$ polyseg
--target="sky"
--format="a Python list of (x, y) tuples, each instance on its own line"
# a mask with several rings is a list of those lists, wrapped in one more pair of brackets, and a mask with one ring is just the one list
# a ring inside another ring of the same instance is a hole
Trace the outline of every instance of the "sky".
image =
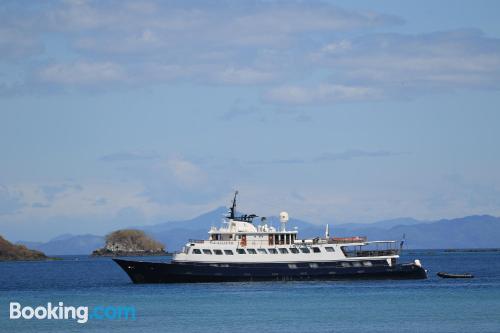
[(230, 202), (234, 189), (240, 191), (240, 210), (270, 217), (285, 209), (290, 215), (316, 224), (365, 223), (404, 216), (430, 220), (478, 214), (500, 215), (500, 26), (498, 1), (159, 1), (76, 1), (2, 1), (0, 5), (0, 233), (11, 240), (44, 241), (61, 234), (105, 233), (115, 229), (191, 218)]

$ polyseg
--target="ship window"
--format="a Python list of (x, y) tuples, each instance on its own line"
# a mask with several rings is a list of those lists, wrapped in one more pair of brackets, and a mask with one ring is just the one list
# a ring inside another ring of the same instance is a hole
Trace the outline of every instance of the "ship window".
[(208, 249), (204, 249), (202, 250), (204, 254), (211, 255), (212, 255), (212, 251)]
[(316, 263), (311, 263), (308, 265), (312, 268), (318, 268), (318, 264)]
[(373, 266), (372, 262), (370, 261), (364, 261), (363, 264), (364, 266), (369, 267)]
[(269, 253), (272, 254), (277, 254), (278, 252), (276, 249), (272, 248), (268, 249)]
[(217, 249), (213, 251), (215, 252), (214, 253), (217, 255), (222, 255), (223, 253), (221, 250)]
[(267, 254), (267, 251), (264, 249), (257, 249), (257, 251), (261, 254)]
[(200, 249), (193, 249), (192, 252), (194, 254), (201, 254), (201, 253)]
[(288, 254), (288, 250), (285, 248), (279, 248), (279, 252), (282, 254)]
[(299, 250), (296, 248), (290, 248), (290, 252), (295, 254), (299, 253)]
[(245, 250), (243, 249), (237, 249), (237, 253), (240, 254), (246, 254)]
[(328, 252), (334, 252), (334, 248), (332, 247), (325, 247), (325, 250)]
[(310, 252), (309, 248), (303, 247), (299, 249), (301, 250), (300, 251), (303, 253), (310, 253)]
[(312, 247), (314, 253), (320, 253), (321, 252), (320, 248), (316, 247)]
[(350, 263), (348, 262), (342, 262), (342, 266), (345, 267), (351, 267)]
[(291, 269), (297, 269), (297, 265), (295, 264), (288, 264), (288, 267)]
[(231, 250), (224, 250), (224, 253), (227, 255), (233, 255), (233, 251)]
[(361, 263), (359, 262), (354, 262), (351, 264), (355, 267), (361, 267)]
[(255, 249), (247, 249), (247, 252), (250, 254), (256, 254), (257, 253)]

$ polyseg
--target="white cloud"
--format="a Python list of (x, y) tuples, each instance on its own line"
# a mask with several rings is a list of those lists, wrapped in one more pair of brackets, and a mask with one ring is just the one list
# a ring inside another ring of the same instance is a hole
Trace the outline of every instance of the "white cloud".
[[(197, 202), (186, 199), (188, 193), (211, 186), (203, 175), (199, 178), (201, 167), (191, 161), (176, 157), (163, 164), (161, 171), (174, 177), (176, 181), (195, 187), (183, 193), (181, 188), (172, 183), (166, 183), (155, 174), (153, 179), (162, 187), (167, 186), (165, 194), (178, 199), (160, 202), (142, 194), (149, 186), (140, 181), (120, 182), (108, 181), (80, 183), (15, 184), (0, 188), (0, 209), (2, 205), (1, 199), (15, 197), (22, 202), (13, 202), (16, 214), (0, 215), (0, 225), (2, 232), (12, 239), (36, 239), (53, 237), (65, 232), (102, 234), (112, 229), (163, 222), (170, 220), (189, 218), (229, 203), (231, 188), (217, 189)], [(287, 210), (292, 217), (304, 219), (313, 223), (370, 222), (380, 219), (407, 216), (426, 219), (489, 213), (498, 214), (499, 187), (490, 181), (476, 182), (472, 179), (452, 179), (446, 182), (432, 176), (428, 184), (421, 184), (418, 191), (408, 179), (398, 177), (394, 182), (381, 179), (368, 182), (360, 188), (354, 188), (350, 182), (335, 182), (335, 187), (328, 181), (323, 184), (288, 182), (280, 184), (270, 183), (257, 183), (250, 178), (240, 177), (236, 188), (240, 190), (240, 208), (246, 212), (254, 212), (262, 216), (276, 215), (280, 210)], [(367, 152), (361, 151), (348, 151), (324, 156), (334, 160), (354, 159), (362, 156), (375, 157), (389, 156), (393, 153), (382, 151)], [(65, 191), (63, 195), (56, 195), (50, 202), (40, 190), (42, 186), (58, 189), (68, 188), (68, 184), (73, 188), (82, 188), (78, 191)], [(9, 211), (13, 212), (10, 204)]]
[(314, 161), (318, 162), (345, 161), (360, 158), (373, 158), (401, 156), (408, 153), (394, 152), (385, 150), (369, 151), (362, 150), (358, 149), (352, 149), (341, 152), (333, 153), (329, 152), (316, 157)]
[(137, 193), (142, 199), (159, 206), (164, 207), (183, 204), (202, 205), (212, 201), (220, 195), (226, 188), (226, 181), (227, 175), (220, 175), (212, 169), (208, 170), (207, 166), (198, 160), (194, 160), (177, 155), (162, 159), (144, 160), (140, 163), (131, 164), (129, 161), (119, 160), (109, 166), (114, 168), (119, 174), (116, 176), (134, 181), (142, 185), (142, 189)]
[(90, 30), (99, 29), (100, 33), (98, 38), (110, 42), (106, 44), (94, 44), (98, 46), (120, 45), (129, 33), (148, 31), (148, 34), (155, 35), (166, 41), (176, 41), (180, 44), (188, 42), (187, 37), (195, 38), (198, 43), (215, 43), (219, 45), (273, 45), (288, 42), (298, 33), (320, 31), (341, 31), (367, 27), (400, 24), (402, 20), (393, 16), (370, 12), (352, 11), (316, 1), (305, 3), (269, 2), (261, 1), (238, 3), (231, 6), (218, 5), (213, 3), (199, 3), (193, 6), (182, 2), (159, 3), (147, 1), (135, 1), (105, 5), (90, 2), (74, 3), (56, 7), (47, 14), (54, 29), (84, 32)]
[(40, 69), (37, 76), (41, 82), (68, 85), (87, 85), (116, 82), (126, 79), (126, 73), (120, 65), (110, 62), (96, 62), (92, 63), (86, 62), (74, 62), (76, 63), (64, 64), (53, 64)]
[(381, 94), (377, 89), (368, 87), (356, 86), (350, 86), (334, 84), (322, 84), (314, 87), (292, 86), (282, 86), (269, 90), (265, 97), (267, 101), (275, 103), (295, 105), (317, 104), (371, 100), (379, 98)]
[[(199, 84), (253, 85), (260, 84), (277, 84), (265, 95), (268, 101), (286, 104), (321, 104), (389, 97), (413, 96), (423, 93), (457, 89), (498, 89), (500, 85), (500, 39), (487, 37), (477, 30), (458, 30), (412, 35), (392, 33), (363, 35), (366, 28), (392, 26), (403, 23), (401, 19), (393, 16), (358, 10), (347, 10), (323, 2), (273, 2), (266, 1), (238, 2), (230, 6), (217, 3), (158, 2), (145, 1), (68, 1), (45, 4), (36, 11), (17, 9), (0, 13), (0, 58), (29, 57), (39, 60), (29, 66), (23, 66), (25, 82), (18, 82), (23, 75), (15, 75), (17, 81), (12, 82), (14, 74), (0, 83), (0, 90), (5, 94), (46, 90), (55, 87), (112, 89), (189, 81)], [(352, 39), (353, 32), (362, 32)]]
[[(390, 34), (382, 34), (370, 35), (348, 41), (334, 42), (323, 47), (320, 51), (314, 53), (310, 56), (316, 66), (325, 67), (336, 74), (336, 80), (347, 82), (363, 82), (368, 85), (379, 87), (390, 93), (396, 93), (406, 90), (405, 94), (411, 93), (412, 89), (415, 94), (426, 90), (468, 88), (500, 88), (500, 39), (486, 37), (480, 31), (472, 30), (458, 30), (416, 35)], [(342, 43), (345, 47), (339, 47)]]
[(215, 76), (217, 80), (223, 83), (234, 84), (248, 84), (261, 83), (270, 81), (274, 79), (273, 73), (258, 70), (250, 68), (237, 68), (231, 67), (225, 69), (221, 72), (216, 74)]
[(113, 162), (134, 161), (144, 161), (158, 159), (159, 155), (154, 151), (134, 150), (131, 151), (124, 151), (116, 152), (104, 155), (99, 158), (99, 161), (108, 162)]
[(60, 184), (45, 184), (39, 187), (39, 192), (43, 194), (44, 198), (49, 202), (53, 201), (57, 198), (64, 196), (71, 195), (71, 193), (78, 192), (82, 191), (83, 189), (80, 185), (76, 184), (66, 183)]
[(10, 28), (0, 26), (0, 59), (15, 60), (26, 57), (35, 55), (41, 53), (43, 50), (43, 46), (36, 36), (26, 31)]
[[(62, 182), (53, 182), (40, 184), (33, 183), (17, 184), (12, 185), (18, 192), (23, 194), (25, 202), (30, 204), (23, 208), (21, 213), (25, 218), (30, 217), (41, 217), (48, 218), (52, 216), (81, 216), (95, 214), (111, 215), (118, 210), (124, 207), (132, 204), (137, 205), (141, 204), (141, 199), (136, 196), (141, 189), (140, 185), (130, 183), (126, 184), (102, 182), (98, 182), (82, 184)], [(98, 199), (103, 199), (107, 200), (106, 205), (102, 205), (98, 208), (95, 204)], [(146, 201), (142, 199), (142, 204)]]
[[(57, 87), (85, 88), (104, 82), (107, 89), (124, 86), (149, 85), (188, 80), (204, 84), (258, 84), (272, 82), (285, 76), (290, 76), (301, 70), (300, 59), (303, 55), (302, 41), (309, 39), (308, 34), (328, 34), (341, 31), (350, 31), (361, 28), (399, 24), (401, 20), (390, 15), (342, 9), (325, 3), (314, 1), (301, 3), (256, 1), (252, 2), (240, 2), (227, 6), (223, 4), (201, 2), (193, 4), (182, 1), (158, 2), (145, 0), (100, 2), (94, 1), (64, 1), (45, 4), (33, 12), (19, 8), (5, 11), (5, 16), (22, 17), (23, 25), (14, 20), (4, 21), (5, 28), (0, 25), (0, 50), (33, 54), (40, 54), (35, 65), (25, 67), (26, 82), (16, 85), (11, 82), (0, 82), (6, 93), (18, 87), (25, 92), (44, 90), (47, 83)], [(44, 43), (49, 47), (40, 53)], [(50, 58), (51, 65), (39, 65), (47, 62)], [(297, 68), (289, 69), (290, 64)]]
[[(0, 227), (2, 234), (12, 240), (46, 240), (64, 233), (81, 234), (85, 233), (104, 234), (112, 230), (119, 228), (163, 222), (188, 217), (194, 217), (221, 205), (220, 199), (212, 199), (196, 203), (179, 200), (168, 203), (153, 201), (141, 194), (145, 189), (145, 185), (139, 182), (122, 182), (102, 181), (70, 185), (80, 187), (81, 191), (67, 191), (62, 195), (58, 195), (48, 201), (40, 187), (63, 188), (67, 187), (68, 183), (46, 183), (42, 184), (30, 183), (10, 184), (8, 190), (4, 186), (0, 186)], [(183, 180), (192, 170), (183, 163), (178, 163), (173, 167)], [(176, 195), (174, 190), (170, 195)]]
[(8, 215), (16, 213), (25, 206), (23, 199), (22, 193), (11, 189), (3, 185), (0, 185), (0, 215)]
[(283, 85), (269, 89), (264, 95), (264, 99), (269, 102), (292, 105), (318, 105), (349, 101), (359, 101), (391, 98), (414, 97), (428, 93), (437, 93), (463, 89), (500, 89), (500, 39), (486, 37), (482, 32), (475, 30), (456, 30), (416, 35), (392, 34), (374, 34), (351, 39), (338, 39), (325, 44), (309, 54), (311, 73), (322, 73), (316, 84), (310, 84), (310, 76), (305, 76), (308, 84)]
[(177, 157), (168, 159), (167, 164), (168, 172), (172, 174), (175, 182), (179, 186), (183, 188), (193, 188), (198, 187), (206, 182), (207, 178), (206, 173), (201, 170), (198, 166), (188, 160)]
[(341, 40), (337, 42), (333, 42), (322, 47), (321, 51), (320, 51), (319, 55), (327, 55), (340, 53), (345, 52), (351, 49), (352, 49), (352, 45), (350, 41), (346, 40)]

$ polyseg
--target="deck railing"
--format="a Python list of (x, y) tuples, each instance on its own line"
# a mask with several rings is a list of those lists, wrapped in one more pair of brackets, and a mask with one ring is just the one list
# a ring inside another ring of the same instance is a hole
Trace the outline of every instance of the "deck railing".
[(338, 237), (330, 238), (328, 239), (328, 243), (333, 244), (352, 243), (365, 242), (367, 241), (367, 237), (365, 236), (357, 236), (355, 237), (341, 237), (343, 238)]
[(387, 250), (375, 250), (355, 251), (344, 251), (347, 258), (348, 257), (368, 257), (387, 256), (398, 255), (400, 251), (393, 249), (389, 249)]
[(204, 243), (205, 241), (205, 240), (189, 239), (189, 241), (187, 242), (192, 243)]
[(235, 241), (227, 241), (213, 240), (209, 240), (210, 244), (228, 245), (234, 244)]

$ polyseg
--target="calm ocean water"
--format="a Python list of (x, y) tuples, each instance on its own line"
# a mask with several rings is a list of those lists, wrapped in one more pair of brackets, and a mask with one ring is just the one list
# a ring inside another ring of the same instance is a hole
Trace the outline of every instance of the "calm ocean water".
[[(500, 332), (500, 252), (469, 253), (465, 252), (448, 253), (434, 250), (422, 251), (407, 250), (402, 259), (408, 261), (418, 258), (429, 271), (429, 280), (401, 281), (280, 282), (155, 285), (133, 285), (123, 271), (108, 258), (66, 257), (62, 261), (0, 263), (0, 332), (106, 332), (114, 330), (121, 332), (218, 332), (427, 332)], [(33, 307), (62, 301), (67, 305), (95, 306), (99, 305), (132, 306), (136, 308), (136, 320), (91, 320), (83, 325), (71, 320), (9, 320), (9, 304), (12, 300)], [(438, 279), (434, 274), (439, 271), (470, 272), (477, 277), (469, 280)]]

